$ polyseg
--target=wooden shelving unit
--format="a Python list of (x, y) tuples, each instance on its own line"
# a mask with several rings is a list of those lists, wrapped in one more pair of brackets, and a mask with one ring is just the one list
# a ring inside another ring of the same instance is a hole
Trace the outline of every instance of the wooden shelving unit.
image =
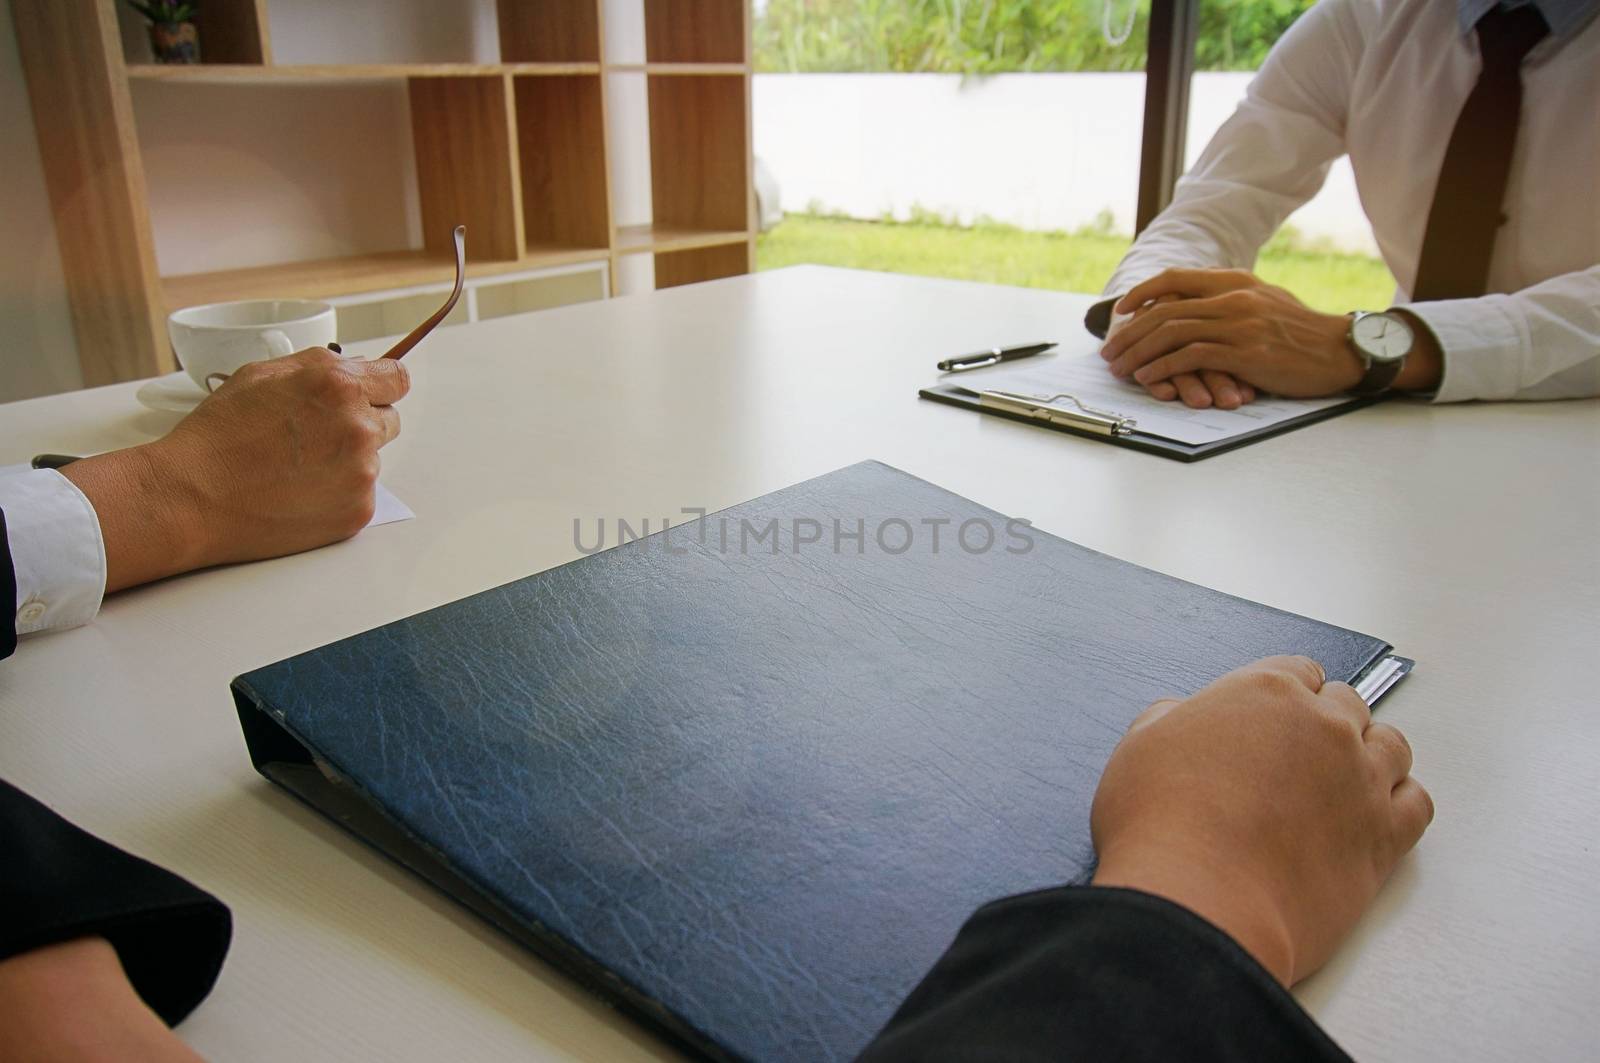
[[(469, 226), (469, 277), (521, 279), (592, 262), (614, 281), (621, 257), (653, 254), (657, 288), (748, 272), (753, 255), (749, 18), (746, 0), (643, 0), (644, 61), (607, 62), (603, 0), (496, 0), (500, 62), (274, 63), (269, 0), (204, 0), (200, 24), (202, 64), (171, 67), (127, 60), (114, 0), (11, 0), (71, 297), (84, 380), (91, 385), (156, 375), (174, 368), (164, 323), (171, 310), (198, 303), (270, 296), (330, 298), (348, 304), (353, 296), (415, 298), (418, 290), (449, 281), (448, 232), (457, 221)], [(157, 267), (147, 179), (139, 145), (134, 84), (159, 83), (202, 94), (211, 86), (310, 87), (372, 81), (404, 83), (409, 104), (423, 247), (163, 277)], [(616, 224), (608, 159), (608, 75), (640, 75), (647, 85), (653, 221), (647, 225)], [(486, 307), (543, 306), (551, 298), (501, 285)]]
[(648, 225), (624, 226), (618, 228), (614, 246), (618, 254), (679, 251), (739, 243), (748, 236), (743, 230), (725, 230), (685, 227), (656, 223)]
[[(508, 75), (529, 76), (593, 75), (601, 72), (601, 63), (504, 63), (500, 64), (448, 63), (315, 65), (203, 64), (188, 65), (130, 64), (126, 67), (127, 76), (134, 80), (198, 83), (273, 83), (289, 81), (348, 81)], [(713, 73), (730, 73), (719, 66)]]

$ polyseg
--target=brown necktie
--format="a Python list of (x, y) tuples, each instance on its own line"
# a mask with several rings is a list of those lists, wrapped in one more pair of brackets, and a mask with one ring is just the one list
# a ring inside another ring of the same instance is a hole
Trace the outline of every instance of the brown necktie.
[(1479, 79), (1462, 107), (1446, 151), (1427, 223), (1412, 298), (1417, 301), (1478, 297), (1484, 294), (1497, 230), (1505, 220), (1504, 202), (1520, 116), (1522, 93), (1520, 66), (1527, 53), (1548, 34), (1548, 27), (1536, 7), (1529, 4), (1510, 10), (1495, 8), (1481, 18), (1476, 27), (1483, 63)]

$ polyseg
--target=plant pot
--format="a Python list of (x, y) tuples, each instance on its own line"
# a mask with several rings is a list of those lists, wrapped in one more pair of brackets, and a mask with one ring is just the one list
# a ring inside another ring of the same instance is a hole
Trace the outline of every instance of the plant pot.
[(156, 61), (163, 64), (194, 64), (200, 62), (198, 35), (197, 28), (193, 22), (175, 23), (152, 23), (149, 27), (150, 39)]

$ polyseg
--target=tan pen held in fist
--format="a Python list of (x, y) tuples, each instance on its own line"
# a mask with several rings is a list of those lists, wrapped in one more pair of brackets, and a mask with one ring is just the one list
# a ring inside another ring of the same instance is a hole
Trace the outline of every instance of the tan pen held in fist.
[(455, 260), (455, 281), (453, 290), (441, 308), (394, 345), (382, 358), (399, 360), (423, 339), (452, 311), (462, 293), (464, 282), (464, 245), (466, 229), (464, 225), (457, 225), (453, 232)]

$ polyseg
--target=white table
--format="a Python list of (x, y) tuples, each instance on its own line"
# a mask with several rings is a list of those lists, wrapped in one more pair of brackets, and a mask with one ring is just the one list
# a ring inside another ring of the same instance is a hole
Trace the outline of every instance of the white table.
[[(722, 507), (862, 459), (877, 458), (1077, 542), (1186, 579), (1388, 638), (1420, 667), (1381, 711), (1415, 743), (1417, 773), (1437, 798), (1438, 820), (1331, 966), (1300, 989), (1300, 997), (1345, 1048), (1365, 1060), (1591, 1058), (1600, 1035), (1600, 681), (1600, 402), (1442, 407), (1393, 402), (1190, 466), (917, 400), (937, 356), (1044, 335), (1079, 343), (1088, 297), (816, 268), (801, 268), (440, 331), (408, 360), (415, 379), (401, 438), (385, 451), (384, 479), (420, 516), (303, 556), (193, 575), (113, 597), (91, 627), (28, 640), (0, 670), (0, 773), (85, 827), (201, 883), (233, 905), (237, 937), (217, 990), (181, 1030), (197, 1049), (220, 1060), (655, 1059), (671, 1055), (652, 1037), (254, 774), (248, 763), (227, 686), (236, 673), (574, 558), (573, 520), (677, 516), (683, 507)], [(173, 423), (134, 404), (132, 384), (15, 404), (0, 409), (0, 462), (23, 461), (37, 451), (86, 452), (146, 441)]]

